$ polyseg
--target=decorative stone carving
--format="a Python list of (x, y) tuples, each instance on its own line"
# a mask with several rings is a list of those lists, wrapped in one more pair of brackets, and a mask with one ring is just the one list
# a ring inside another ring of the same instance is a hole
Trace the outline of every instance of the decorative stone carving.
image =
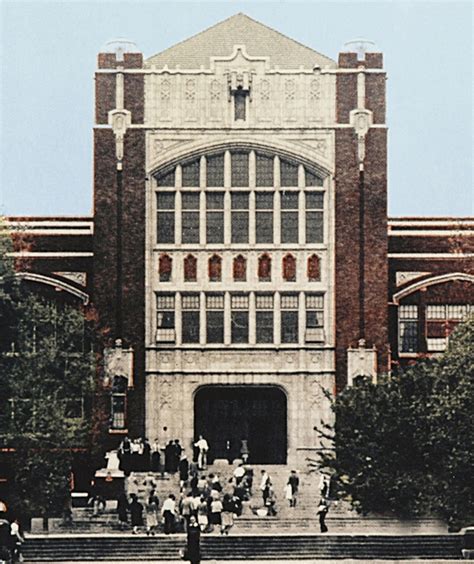
[(161, 81), (159, 91), (159, 118), (163, 120), (168, 120), (170, 117), (171, 95), (171, 82), (167, 77)]
[(308, 390), (310, 404), (312, 409), (320, 407), (323, 402), (325, 398), (324, 390), (322, 385), (319, 381), (317, 377), (309, 381)]
[(285, 99), (287, 102), (290, 101), (294, 101), (296, 98), (296, 85), (294, 79), (288, 79), (286, 80), (285, 81)]
[(321, 83), (320, 78), (313, 78), (311, 81), (310, 88), (310, 92), (309, 97), (312, 102), (316, 102), (320, 100), (321, 96)]
[(402, 285), (408, 282), (429, 274), (431, 272), (421, 271), (404, 271), (396, 273), (396, 283), (397, 287)]
[(86, 286), (87, 278), (87, 274), (84, 272), (67, 272), (60, 271), (52, 273), (57, 275), (70, 280), (80, 285), (85, 286)]
[(353, 381), (358, 377), (365, 377), (371, 379), (375, 384), (377, 380), (377, 356), (375, 347), (371, 348), (366, 348), (365, 340), (360, 339), (358, 348), (354, 349), (349, 348), (347, 352), (348, 366), (348, 385), (352, 385)]
[(159, 405), (160, 409), (169, 408), (171, 404), (173, 394), (172, 393), (172, 384), (170, 379), (166, 377), (161, 377), (159, 380)]
[(104, 350), (104, 363), (105, 379), (106, 383), (112, 383), (115, 377), (122, 377), (127, 379), (128, 387), (133, 387), (133, 348), (123, 348), (121, 339), (117, 339), (114, 347), (106, 348)]
[(210, 115), (211, 119), (216, 120), (221, 120), (222, 104), (221, 100), (222, 90), (222, 86), (219, 81), (215, 79), (211, 81), (209, 89), (210, 97)]
[(358, 159), (360, 168), (363, 169), (363, 165), (365, 158), (365, 138), (368, 131), (372, 124), (372, 112), (365, 109), (357, 109), (350, 112), (350, 122), (354, 129), (358, 138)]

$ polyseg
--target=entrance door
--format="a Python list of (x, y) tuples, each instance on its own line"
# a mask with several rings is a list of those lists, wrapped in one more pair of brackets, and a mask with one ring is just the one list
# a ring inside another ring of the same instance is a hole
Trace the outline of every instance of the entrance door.
[(225, 458), (229, 455), (226, 445), (229, 440), (232, 458), (239, 458), (242, 439), (247, 439), (249, 451), (249, 464), (285, 464), (287, 455), (287, 405), (286, 396), (280, 388), (268, 386), (205, 386), (196, 393), (194, 405), (194, 426), (196, 437), (202, 434), (208, 441), (210, 448), (210, 459)]

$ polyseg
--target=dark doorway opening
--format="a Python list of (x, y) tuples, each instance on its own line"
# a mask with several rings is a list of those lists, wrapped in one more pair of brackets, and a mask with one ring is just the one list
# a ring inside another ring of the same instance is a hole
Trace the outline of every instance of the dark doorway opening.
[(287, 399), (285, 393), (276, 386), (223, 386), (205, 386), (196, 392), (194, 404), (194, 426), (196, 438), (201, 434), (207, 439), (210, 448), (209, 455), (211, 461), (217, 458), (239, 458), (242, 438), (248, 440), (249, 464), (286, 464), (287, 454)]

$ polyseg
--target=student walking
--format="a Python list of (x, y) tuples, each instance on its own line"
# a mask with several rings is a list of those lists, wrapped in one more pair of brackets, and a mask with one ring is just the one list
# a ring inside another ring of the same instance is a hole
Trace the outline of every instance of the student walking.
[(201, 560), (200, 545), (200, 538), (201, 530), (194, 514), (190, 519), (187, 531), (187, 539), (186, 554), (185, 558), (192, 564), (200, 564)]
[(320, 532), (325, 534), (328, 530), (325, 521), (328, 511), (328, 505), (326, 500), (325, 499), (321, 499), (317, 512), (319, 518), (320, 528)]

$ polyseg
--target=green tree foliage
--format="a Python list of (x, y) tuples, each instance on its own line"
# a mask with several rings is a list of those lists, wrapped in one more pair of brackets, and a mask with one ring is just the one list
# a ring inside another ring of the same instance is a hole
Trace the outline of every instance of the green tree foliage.
[(86, 448), (90, 430), (89, 419), (86, 415), (94, 389), (95, 375), (95, 356), (92, 350), (91, 330), (82, 310), (63, 303), (53, 303), (31, 293), (14, 281), (13, 267), (5, 253), (9, 245), (7, 237), (0, 237), (2, 247), (0, 289), (0, 320), (2, 324), (2, 336), (0, 354), (0, 430), (2, 446), (12, 449), (14, 497), (10, 502), (23, 515), (57, 515), (63, 512), (70, 488), (70, 475), (74, 450)]
[(391, 377), (382, 377), (376, 385), (362, 379), (338, 395), (333, 404), (336, 422), (334, 428), (326, 426), (322, 432), (331, 447), (322, 456), (321, 464), (333, 474), (333, 479), (341, 494), (360, 512), (391, 513), (404, 517), (427, 515), (440, 515), (454, 527), (471, 522), (474, 517), (474, 318), (458, 326), (451, 338), (446, 352), (438, 358), (423, 361)]

